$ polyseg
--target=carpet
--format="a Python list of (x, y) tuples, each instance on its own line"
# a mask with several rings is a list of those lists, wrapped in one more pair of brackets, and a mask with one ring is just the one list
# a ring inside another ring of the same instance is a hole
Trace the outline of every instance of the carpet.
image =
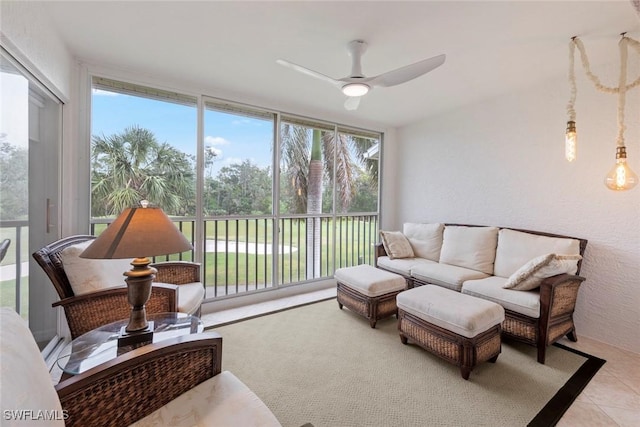
[(381, 426), (537, 426), (554, 425), (599, 368), (605, 361), (561, 346), (550, 346), (545, 365), (537, 364), (535, 347), (511, 341), (503, 342), (502, 351), (496, 363), (483, 363), (473, 370), (468, 381), (462, 380), (458, 368), (414, 345), (401, 345), (395, 317), (378, 321), (376, 329), (370, 328), (367, 320), (346, 309), (340, 310), (333, 299), (212, 328), (223, 336), (223, 370), (230, 370), (260, 397), (284, 426), (300, 426), (310, 422), (314, 427)]

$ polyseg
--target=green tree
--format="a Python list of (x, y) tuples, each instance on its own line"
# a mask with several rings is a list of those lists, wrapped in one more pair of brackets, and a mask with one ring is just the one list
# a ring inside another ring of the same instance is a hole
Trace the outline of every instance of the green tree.
[(0, 206), (0, 219), (9, 220), (26, 219), (28, 216), (28, 150), (9, 143), (6, 139), (6, 134), (0, 134), (0, 197), (1, 201)]
[(272, 180), (269, 167), (261, 168), (245, 159), (242, 163), (226, 166), (221, 169), (216, 180), (211, 183), (212, 195), (217, 200), (214, 204), (216, 213), (229, 215), (258, 215), (271, 213), (272, 193)]
[(127, 127), (122, 133), (107, 136), (93, 136), (91, 156), (92, 164), (92, 187), (91, 192), (92, 216), (101, 216), (116, 215), (128, 207), (137, 206), (140, 200), (146, 199), (154, 205), (161, 207), (169, 215), (186, 215), (195, 213), (195, 178), (192, 157), (178, 150), (167, 143), (159, 143), (151, 131), (137, 126)]

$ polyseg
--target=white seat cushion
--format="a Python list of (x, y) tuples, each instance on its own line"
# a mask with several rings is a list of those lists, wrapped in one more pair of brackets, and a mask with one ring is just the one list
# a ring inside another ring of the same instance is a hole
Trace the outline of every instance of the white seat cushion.
[(443, 242), (439, 262), (480, 271), (487, 274), (493, 274), (496, 251), (498, 231), (498, 227), (446, 226), (443, 235)]
[[(498, 235), (498, 241), (494, 269), (494, 275), (507, 278), (513, 274), (520, 268), (534, 258), (551, 253), (563, 255), (579, 255), (580, 247), (580, 241), (575, 239), (544, 236), (507, 229), (501, 229)], [(574, 269), (570, 274), (576, 274)]]
[(131, 425), (138, 427), (165, 426), (184, 427), (201, 426), (261, 426), (268, 427), (281, 425), (273, 414), (257, 395), (229, 371), (225, 371), (198, 385), (149, 415)]
[(377, 262), (378, 266), (383, 268), (408, 277), (411, 275), (411, 269), (416, 266), (422, 264), (435, 263), (434, 261), (426, 260), (428, 259), (418, 258), (390, 259), (388, 256), (381, 256), (383, 257), (378, 257)]
[(200, 281), (178, 285), (178, 311), (192, 315), (199, 309), (205, 294), (205, 290), (203, 285)]
[(411, 270), (411, 276), (418, 280), (427, 283), (436, 284), (459, 292), (464, 281), (474, 279), (479, 279), (488, 277), (488, 275), (479, 271), (470, 269), (447, 264), (431, 263), (416, 264)]
[(361, 293), (370, 297), (374, 297), (402, 290), (406, 287), (406, 280), (400, 275), (379, 269), (366, 264), (356, 266), (337, 269), (334, 276), (337, 281)]
[(498, 304), (483, 299), (475, 298), (434, 285), (425, 285), (402, 292), (396, 297), (397, 307), (430, 323), (467, 338), (472, 338), (498, 324), (504, 321), (504, 309)]
[(492, 276), (487, 278), (478, 280), (470, 280), (463, 283), (462, 293), (495, 302), (501, 305), (506, 309), (534, 318), (539, 318), (540, 314), (540, 296), (538, 290), (522, 291), (502, 288), (508, 279), (496, 276)]
[(412, 246), (415, 257), (435, 261), (439, 260), (443, 237), (444, 224), (440, 223), (405, 223), (403, 226), (403, 233), (407, 238)]
[[(64, 427), (62, 408), (45, 363), (31, 332), (24, 321), (13, 309), (1, 307), (0, 314), (0, 400), (3, 412), (3, 425), (36, 425), (59, 426)], [(46, 411), (53, 419), (44, 422), (35, 418), (31, 421), (8, 420), (6, 411), (17, 411), (20, 410), (30, 410), (33, 417), (38, 417), (38, 411)]]
[(67, 247), (60, 252), (60, 256), (63, 264), (64, 270), (75, 296), (115, 287), (126, 286), (124, 273), (132, 268), (131, 263), (133, 259), (94, 259), (80, 258), (79, 256), (94, 240), (83, 242)]

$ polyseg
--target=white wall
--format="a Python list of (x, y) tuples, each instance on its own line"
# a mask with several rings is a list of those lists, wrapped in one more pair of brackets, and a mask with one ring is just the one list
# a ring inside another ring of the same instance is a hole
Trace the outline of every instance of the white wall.
[[(564, 160), (564, 134), (567, 118), (565, 108), (568, 97), (568, 84), (565, 76), (530, 88), (522, 92), (503, 95), (491, 100), (399, 129), (397, 133), (397, 164), (403, 166), (395, 168), (397, 200), (395, 206), (386, 205), (386, 210), (395, 208), (396, 228), (406, 221), (427, 222), (450, 222), (505, 226), (550, 232), (589, 239), (581, 273), (586, 279), (580, 290), (575, 319), (578, 334), (636, 352), (640, 351), (640, 186), (628, 192), (612, 192), (603, 185), (603, 178), (615, 163), (615, 150), (617, 97), (600, 93), (587, 81), (579, 80), (576, 108), (579, 144), (577, 160), (570, 164)], [(627, 120), (626, 144), (632, 169), (640, 174), (640, 87), (627, 94)], [(605, 73), (616, 76), (618, 65), (606, 68)], [(638, 68), (630, 68), (629, 76), (634, 79), (638, 74)]]

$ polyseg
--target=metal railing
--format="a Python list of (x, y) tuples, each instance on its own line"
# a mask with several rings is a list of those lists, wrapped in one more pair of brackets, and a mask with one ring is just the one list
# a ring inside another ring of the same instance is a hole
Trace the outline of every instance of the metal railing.
[[(3, 306), (8, 306), (14, 308), (20, 315), (28, 308), (22, 298), (24, 292), (23, 285), (28, 284), (28, 268), (23, 269), (25, 264), (29, 262), (29, 258), (22, 251), (28, 251), (28, 220), (12, 220), (10, 221), (0, 221), (0, 228), (2, 231), (2, 239), (9, 238), (11, 242), (6, 255), (0, 266), (0, 295)], [(23, 237), (26, 239), (27, 245), (23, 247)]]
[[(346, 214), (337, 216), (325, 215), (311, 217), (304, 215), (282, 217), (278, 219), (278, 242), (274, 238), (273, 226), (276, 220), (272, 217), (253, 217), (249, 218), (227, 217), (209, 217), (204, 219), (204, 231), (202, 273), (208, 299), (309, 281), (333, 276), (335, 269), (363, 263), (373, 264), (375, 245), (378, 233), (378, 214)], [(173, 221), (195, 247), (195, 217), (173, 217)], [(169, 260), (195, 260), (194, 250), (186, 253), (154, 258), (154, 262)], [(99, 234), (110, 220), (92, 220), (91, 234)]]

